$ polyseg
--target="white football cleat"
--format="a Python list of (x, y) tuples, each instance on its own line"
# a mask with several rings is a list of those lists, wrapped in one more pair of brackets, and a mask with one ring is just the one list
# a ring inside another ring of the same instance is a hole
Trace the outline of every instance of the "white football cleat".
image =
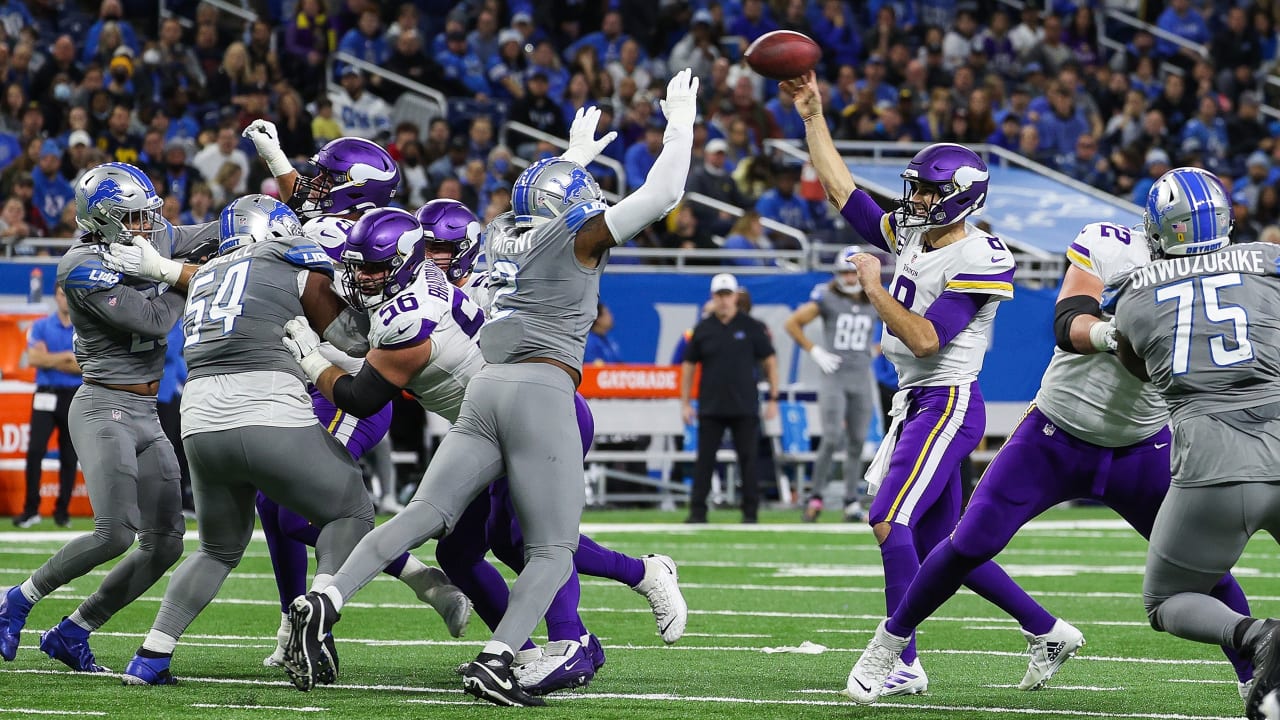
[(881, 697), (912, 695), (920, 694), (926, 692), (928, 687), (928, 678), (922, 667), (918, 657), (910, 664), (906, 664), (899, 658), (895, 664), (893, 671), (885, 682), (881, 693)]
[(1247, 702), (1249, 696), (1254, 685), (1254, 680), (1250, 679), (1249, 681), (1243, 682), (1237, 682), (1239, 694), (1242, 700)]
[(665, 643), (672, 644), (678, 641), (684, 633), (687, 624), (688, 608), (678, 585), (678, 575), (676, 565), (669, 556), (652, 554), (642, 557), (645, 569), (644, 576), (640, 583), (633, 587), (636, 592), (646, 597), (653, 613), (659, 633)]
[(277, 640), (277, 645), (273, 653), (262, 661), (265, 667), (283, 667), (284, 661), (285, 646), (288, 640), (291, 626), (288, 617), (287, 613), (282, 613), (281, 622), (276, 634)]
[(884, 691), (884, 685), (899, 661), (902, 652), (910, 641), (910, 637), (900, 637), (890, 634), (886, 628), (887, 619), (881, 621), (868, 645), (851, 670), (848, 679), (844, 694), (858, 704), (870, 704), (875, 702)]
[(1042, 689), (1064, 663), (1072, 657), (1086, 643), (1081, 631), (1059, 618), (1048, 633), (1036, 636), (1024, 630), (1023, 633), (1028, 642), (1029, 663), (1026, 673), (1019, 686), (1021, 690), (1032, 691)]

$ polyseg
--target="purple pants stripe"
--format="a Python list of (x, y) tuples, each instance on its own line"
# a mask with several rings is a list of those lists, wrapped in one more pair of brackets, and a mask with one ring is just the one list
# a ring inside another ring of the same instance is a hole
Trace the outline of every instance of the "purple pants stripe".
[(367, 418), (358, 418), (339, 409), (312, 386), (310, 390), (314, 412), (317, 418), (330, 434), (343, 443), (353, 458), (358, 459), (375, 446), (388, 432), (392, 419), (392, 405), (389, 403), (375, 414)]
[(914, 527), (944, 494), (950, 484), (957, 479), (960, 462), (976, 448), (985, 429), (985, 407), (976, 381), (967, 386), (945, 387), (925, 387), (911, 389), (907, 417), (903, 420), (886, 475), (872, 504), (869, 515), (870, 524), (889, 522)]

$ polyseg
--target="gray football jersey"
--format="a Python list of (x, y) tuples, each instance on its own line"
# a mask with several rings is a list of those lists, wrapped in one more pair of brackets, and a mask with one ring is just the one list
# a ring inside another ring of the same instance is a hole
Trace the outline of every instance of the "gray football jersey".
[(1187, 418), (1280, 402), (1280, 276), (1280, 246), (1264, 243), (1233, 245), (1213, 253), (1157, 261), (1133, 271), (1104, 303), (1114, 310), (1116, 326), (1143, 359), (1152, 382), (1164, 396), (1175, 424)]
[[(101, 261), (102, 245), (86, 242), (70, 248), (58, 264), (57, 281), (66, 294), (75, 334), (74, 349), (85, 378), (108, 384), (140, 384), (158, 380), (163, 372), (166, 338), (180, 316), (184, 302), (181, 293), (168, 291), (168, 286), (119, 274), (105, 267)], [(185, 258), (204, 254), (218, 235), (217, 223), (176, 227), (166, 223), (155, 246), (161, 256)]]
[(607, 206), (601, 201), (589, 201), (573, 207), (560, 217), (519, 233), (514, 233), (500, 215), (486, 230), (486, 251), (489, 264), (489, 287), (492, 292), (492, 311), (480, 334), (480, 345), (485, 361), (492, 363), (510, 363), (534, 357), (552, 358), (574, 368), (582, 367), (586, 337), (596, 317), (600, 278), (608, 258), (607, 252), (596, 268), (583, 267), (574, 255), (574, 241), (577, 232), (587, 220), (604, 212)]
[(183, 320), (184, 352), (190, 379), (210, 376), (254, 372), (284, 372), (299, 378), (305, 386), (307, 381), (293, 355), (281, 342), (284, 323), (303, 313), (299, 272), (314, 270), (332, 276), (332, 263), (323, 249), (303, 236), (287, 240), (275, 240), (250, 244), (211, 260), (191, 278)]
[(853, 376), (863, 377), (870, 372), (872, 360), (871, 350), (874, 343), (875, 327), (878, 317), (872, 305), (838, 291), (828, 282), (815, 287), (809, 299), (818, 305), (823, 327), (823, 347), (839, 356), (843, 359), (836, 373), (831, 376), (842, 383)]

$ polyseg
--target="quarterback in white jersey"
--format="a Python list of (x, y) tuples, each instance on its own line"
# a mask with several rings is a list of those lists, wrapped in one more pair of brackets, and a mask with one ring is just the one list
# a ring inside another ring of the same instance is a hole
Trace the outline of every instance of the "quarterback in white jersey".
[[(951, 143), (932, 144), (916, 154), (903, 172), (904, 192), (897, 211), (888, 214), (855, 184), (843, 157), (836, 151), (825, 120), (815, 74), (806, 77), (785, 82), (805, 123), (810, 157), (830, 201), (863, 239), (898, 257), (891, 290), (882, 287), (879, 260), (868, 252), (852, 256), (865, 292), (886, 326), (881, 348), (897, 369), (902, 389), (895, 397), (891, 414), (894, 420), (866, 476), (869, 487), (879, 488), (867, 516), (880, 547), (885, 576), (886, 607), (896, 609), (927, 553), (953, 531), (962, 507), (959, 465), (977, 446), (985, 430), (985, 408), (977, 382), (999, 302), (1013, 297), (1014, 260), (1004, 243), (970, 226), (966, 220), (985, 205), (990, 177), (985, 163), (974, 151)], [(912, 694), (924, 691), (928, 682), (915, 651), (912, 629), (882, 627), (849, 675), (845, 694), (860, 703), (872, 703), (882, 694)], [(1037, 636), (1051, 629), (1055, 621), (994, 563), (986, 562), (965, 579), (970, 587), (1014, 616), (1025, 631)]]
[[(893, 637), (911, 632), (957, 591), (970, 573), (999, 553), (1025, 523), (1049, 508), (1070, 500), (1091, 499), (1111, 507), (1145, 538), (1150, 538), (1157, 514), (1170, 485), (1170, 448), (1169, 413), (1153, 387), (1132, 377), (1109, 351), (1116, 347), (1112, 320), (1103, 318), (1100, 303), (1104, 284), (1151, 260), (1146, 237), (1109, 222), (1086, 225), (1066, 251), (1069, 267), (1057, 301), (1055, 325), (1058, 347), (1042, 381), (1040, 392), (983, 476), (954, 531), (930, 553), (895, 610), (866, 654), (871, 655), (893, 649)], [(1030, 661), (1020, 689), (1039, 690), (1084, 643), (1083, 635), (1067, 622), (1057, 619), (1045, 633), (1026, 630)], [(1248, 602), (1235, 580), (1228, 573), (1210, 592), (1239, 614), (1249, 615)], [(1252, 666), (1236, 652), (1224, 647), (1245, 697), (1253, 671)]]
[(1013, 298), (1014, 260), (1010, 252), (999, 239), (965, 222), (963, 236), (950, 245), (936, 248), (929, 246), (924, 239), (927, 228), (897, 227), (896, 213), (883, 214), (879, 229), (882, 240), (878, 244), (899, 256), (889, 294), (906, 309), (920, 317), (939, 312), (935, 305), (940, 298), (946, 299), (950, 293), (984, 298), (973, 318), (933, 354), (923, 356), (890, 331), (882, 338), (882, 351), (898, 371), (900, 388), (961, 385), (976, 381), (989, 345), (998, 303)]

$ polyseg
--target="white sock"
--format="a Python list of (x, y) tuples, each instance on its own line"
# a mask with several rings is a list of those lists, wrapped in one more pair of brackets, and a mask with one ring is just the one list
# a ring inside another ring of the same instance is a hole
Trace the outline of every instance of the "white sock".
[(86, 620), (82, 616), (79, 607), (67, 618), (72, 622), (86, 631), (92, 632), (98, 629)]
[(331, 584), (333, 579), (333, 575), (317, 573), (314, 578), (310, 590), (312, 592), (320, 592)]
[(291, 624), (288, 618), (288, 613), (282, 613), (279, 627), (277, 631), (277, 634), (290, 632), (291, 628)]
[(489, 640), (481, 652), (500, 656), (504, 653), (511, 653), (514, 657), (514, 651), (510, 646), (502, 642), (494, 640)]
[(400, 578), (402, 581), (407, 577), (416, 575), (428, 569), (426, 564), (411, 554), (408, 558), (401, 573)]
[(164, 655), (172, 655), (179, 639), (154, 629), (150, 629), (142, 645), (143, 649)]
[(20, 586), (21, 591), (28, 601), (34, 604), (42, 599), (43, 594), (36, 589), (32, 578), (28, 578)]
[(344, 604), (344, 600), (339, 590), (334, 586), (331, 585), (319, 591), (330, 599), (334, 608), (335, 612), (340, 612)]

